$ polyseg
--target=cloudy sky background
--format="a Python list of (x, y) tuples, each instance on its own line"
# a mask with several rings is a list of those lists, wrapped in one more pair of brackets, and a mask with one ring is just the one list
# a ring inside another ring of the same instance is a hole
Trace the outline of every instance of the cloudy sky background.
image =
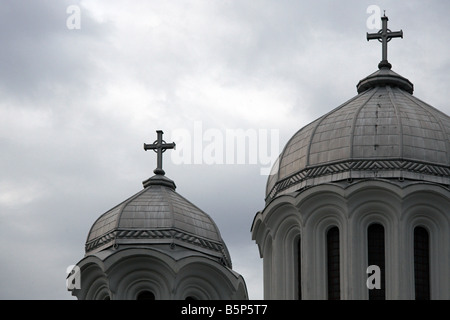
[[(291, 1), (287, 0), (147, 1), (92, 0), (87, 1), (1, 0), (0, 9), (0, 299), (74, 299), (65, 288), (66, 267), (78, 262), (84, 256), (84, 245), (89, 228), (101, 214), (141, 190), (141, 182), (151, 176), (156, 165), (155, 153), (143, 151), (142, 144), (156, 140), (156, 130), (163, 129), (169, 143), (178, 129), (190, 132), (194, 143), (194, 125), (200, 123), (204, 132), (210, 129), (225, 136), (226, 130), (278, 131), (280, 150), (268, 150), (278, 154), (289, 138), (303, 126), (356, 95), (356, 82), (376, 70), (381, 56), (381, 45), (375, 41), (366, 42), (366, 32), (376, 32), (367, 28), (368, 7), (375, 4), (386, 11), (391, 31), (403, 30), (404, 38), (390, 41), (388, 57), (394, 70), (415, 84), (415, 96), (450, 115), (449, 93), (450, 89), (450, 2), (440, 0), (420, 1)], [(256, 244), (251, 239), (250, 228), (255, 213), (264, 207), (266, 177), (260, 174), (261, 164), (175, 164), (170, 153), (180, 152), (180, 143), (177, 150), (165, 152), (164, 167), (167, 176), (175, 181), (178, 192), (209, 214), (219, 227), (232, 257), (234, 269), (245, 277), (250, 299), (262, 299), (262, 264)], [(70, 5), (79, 6), (81, 15), (80, 29), (69, 30), (66, 23), (70, 15), (66, 11)]]

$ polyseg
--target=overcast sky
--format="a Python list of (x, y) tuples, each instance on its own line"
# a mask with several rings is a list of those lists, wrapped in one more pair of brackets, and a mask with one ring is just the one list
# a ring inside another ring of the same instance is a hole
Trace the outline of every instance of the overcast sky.
[[(414, 95), (450, 115), (449, 93), (450, 89), (450, 2), (441, 0), (423, 1), (342, 1), (206, 0), (202, 1), (36, 0), (2, 0), (0, 4), (0, 248), (0, 299), (74, 299), (65, 288), (66, 268), (82, 259), (86, 237), (92, 224), (100, 215), (142, 189), (142, 181), (153, 175), (157, 160), (153, 152), (143, 150), (143, 143), (152, 143), (156, 138), (156, 130), (161, 129), (167, 142), (177, 138), (176, 132), (191, 133), (192, 147), (205, 152), (207, 133), (226, 138), (226, 132), (241, 129), (257, 133), (259, 153), (268, 139), (263, 133), (277, 132), (279, 150), (269, 148), (268, 152), (278, 155), (289, 138), (300, 128), (356, 95), (357, 82), (376, 70), (381, 57), (381, 45), (376, 41), (366, 41), (366, 32), (377, 32), (368, 28), (368, 6), (375, 5), (386, 10), (391, 31), (403, 30), (404, 38), (390, 41), (388, 57), (394, 71), (409, 79), (415, 86)], [(167, 176), (175, 181), (178, 192), (210, 215), (218, 226), (231, 254), (233, 269), (244, 276), (250, 299), (262, 299), (262, 265), (257, 246), (251, 239), (250, 227), (255, 213), (264, 208), (266, 176), (260, 174), (262, 162), (240, 164), (227, 162), (223, 153), (224, 164), (209, 164), (205, 157), (196, 163), (178, 163), (184, 145), (180, 139), (175, 150), (164, 153), (164, 168)], [(79, 9), (80, 21), (73, 20), (76, 16), (72, 8)]]

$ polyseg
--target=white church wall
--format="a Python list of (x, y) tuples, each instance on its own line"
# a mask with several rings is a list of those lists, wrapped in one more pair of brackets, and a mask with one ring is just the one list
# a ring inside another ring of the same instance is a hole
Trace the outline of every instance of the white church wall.
[(409, 185), (405, 183), (385, 180), (366, 180), (358, 182), (315, 186), (298, 193), (294, 193), (273, 199), (264, 210), (256, 215), (252, 228), (252, 235), (259, 246), (264, 268), (264, 299), (294, 299), (298, 297), (298, 291), (292, 287), (297, 285), (295, 256), (293, 248), (297, 238), (301, 237), (301, 291), (302, 299), (327, 299), (327, 273), (326, 232), (335, 225), (339, 229), (340, 265), (340, 299), (368, 299), (369, 293), (366, 283), (368, 277), (367, 270), (368, 265), (367, 234), (368, 227), (373, 224), (381, 224), (384, 229), (385, 257), (385, 291), (386, 299), (414, 299), (414, 227), (419, 226), (427, 228), (430, 238), (430, 257), (431, 299), (448, 299), (450, 290), (450, 238), (449, 191), (441, 186), (424, 183), (413, 183)]

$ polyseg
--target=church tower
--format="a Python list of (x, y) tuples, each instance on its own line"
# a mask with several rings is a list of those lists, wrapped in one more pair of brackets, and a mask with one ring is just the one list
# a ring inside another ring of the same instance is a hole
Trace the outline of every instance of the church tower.
[(377, 33), (367, 35), (367, 40), (378, 39), (382, 45), (382, 58), (377, 71), (357, 83), (357, 95), (328, 113), (299, 130), (288, 142), (279, 157), (267, 182), (265, 208), (254, 216), (251, 232), (263, 260), (264, 299), (450, 299), (450, 117), (414, 96), (412, 82), (391, 70), (387, 57), (387, 46), (390, 39), (403, 36), (403, 31), (391, 32), (387, 27), (388, 17), (382, 16), (382, 30)]
[(144, 189), (100, 216), (91, 227), (86, 241), (84, 258), (77, 264), (81, 282), (79, 288), (72, 289), (72, 294), (81, 300), (106, 299), (118, 300), (139, 299), (177, 300), (192, 299), (198, 300), (239, 299), (248, 299), (246, 285), (242, 276), (232, 270), (231, 257), (216, 225), (210, 216), (175, 191), (176, 187), (174, 182), (166, 177), (162, 165), (162, 152), (175, 147), (175, 143), (167, 143), (162, 139), (163, 131), (157, 131), (158, 139), (152, 144), (144, 144), (144, 149), (157, 151), (158, 156), (157, 167), (154, 171), (155, 175), (143, 182)]

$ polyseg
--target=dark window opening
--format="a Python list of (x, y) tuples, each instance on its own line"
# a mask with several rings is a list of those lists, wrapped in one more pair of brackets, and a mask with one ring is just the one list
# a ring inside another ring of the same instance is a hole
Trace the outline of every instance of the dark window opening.
[(368, 265), (377, 265), (380, 269), (380, 289), (369, 289), (369, 300), (385, 300), (385, 244), (384, 227), (379, 224), (373, 224), (368, 227)]
[(327, 231), (327, 269), (328, 291), (328, 300), (340, 300), (340, 259), (339, 236), (339, 230), (337, 227), (333, 227)]
[(152, 292), (148, 291), (142, 291), (138, 294), (137, 299), (138, 300), (155, 300), (155, 296)]
[(426, 229), (422, 227), (416, 227), (414, 230), (414, 269), (415, 291), (415, 300), (430, 300), (430, 279), (429, 246), (429, 235)]

